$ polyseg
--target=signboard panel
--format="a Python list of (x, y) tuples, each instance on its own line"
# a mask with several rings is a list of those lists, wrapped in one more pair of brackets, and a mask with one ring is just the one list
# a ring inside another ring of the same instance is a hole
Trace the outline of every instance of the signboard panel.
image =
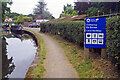
[(105, 48), (106, 46), (106, 18), (86, 18), (85, 23), (86, 23), (85, 26), (85, 47), (88, 48)]

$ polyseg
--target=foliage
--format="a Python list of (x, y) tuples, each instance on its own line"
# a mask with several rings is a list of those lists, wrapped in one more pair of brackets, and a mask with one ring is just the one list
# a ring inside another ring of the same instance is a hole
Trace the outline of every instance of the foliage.
[[(41, 32), (48, 33), (56, 35), (59, 35), (65, 39), (71, 42), (76, 43), (80, 46), (82, 46), (83, 48), (84, 43), (83, 45), (84, 39), (84, 23), (82, 22), (60, 22), (56, 23), (54, 22), (52, 23), (41, 23)], [(109, 18), (108, 17), (106, 26), (107, 32), (107, 50), (108, 58), (115, 64), (120, 68), (120, 50), (119, 52), (120, 46), (120, 17), (116, 18), (118, 17), (111, 17), (113, 18)], [(76, 50), (72, 51), (75, 52), (75, 51)]]
[(35, 15), (31, 14), (26, 15), (24, 16), (32, 17), (33, 21), (35, 19)]
[(23, 15), (21, 14), (18, 16), (17, 23), (21, 22), (19, 23), (24, 23), (23, 19)]
[(78, 12), (77, 12), (73, 9), (71, 4), (67, 4), (67, 6), (64, 5), (64, 11), (60, 14), (60, 18), (63, 17), (67, 17), (74, 16), (78, 14)]
[(15, 12), (11, 13), (6, 13), (5, 16), (7, 16), (9, 18), (14, 18), (16, 21), (16, 17), (17, 17), (21, 14), (19, 14)]
[(34, 19), (31, 17), (29, 17), (25, 16), (24, 18), (23, 16), (23, 21), (26, 22), (30, 22)]
[(80, 45), (81, 46), (83, 46), (84, 36), (84, 23), (82, 22), (61, 22), (57, 23), (41, 23), (41, 32), (47, 33), (47, 32), (52, 34), (59, 35), (65, 39), (71, 42), (73, 42)]
[(34, 14), (38, 16), (41, 16), (42, 18), (49, 19), (49, 18), (51, 15), (52, 14), (48, 11), (47, 10), (46, 5), (47, 5), (44, 0), (39, 0), (38, 5), (37, 5), (35, 9), (34, 7)]
[[(2, 78), (8, 78), (6, 76), (9, 74), (11, 74), (15, 68), (15, 66), (13, 62), (11, 61), (13, 61), (13, 57), (12, 56), (9, 60), (8, 57), (7, 52), (7, 48), (8, 42), (7, 44), (6, 40), (4, 35), (2, 38)], [(1, 42), (0, 44), (1, 46)], [(4, 70), (4, 71), (3, 72), (3, 70)]]
[(89, 7), (89, 6), (88, 2), (75, 2), (74, 10), (78, 11), (78, 13), (79, 15), (84, 14), (85, 14), (85, 12)]
[(92, 7), (90, 8), (88, 8), (88, 10), (86, 12), (88, 16), (97, 16), (98, 12), (98, 8)]
[(119, 51), (120, 47), (120, 17), (116, 18), (118, 17), (114, 17), (112, 18), (108, 18), (107, 21), (107, 51), (109, 59), (114, 63), (119, 66), (120, 69), (120, 49)]
[(43, 72), (45, 71), (45, 67), (44, 69), (43, 65), (39, 65), (35, 70), (34, 78), (35, 77), (36, 78), (41, 78), (39, 77), (43, 76)]
[(13, 23), (17, 24), (17, 20), (12, 20), (14, 21), (6, 22), (10, 24)]
[(51, 15), (49, 19), (51, 20), (56, 18), (55, 17)]
[[(98, 10), (100, 11), (100, 15), (102, 15), (104, 11), (105, 14), (110, 14), (110, 9), (111, 9), (111, 13), (119, 13), (120, 12), (120, 2), (90, 2), (88, 3), (88, 2), (75, 2), (75, 7), (74, 8), (75, 10), (79, 11), (79, 13), (78, 13), (80, 15), (80, 14), (87, 14), (87, 15), (92, 16), (94, 12), (96, 13), (95, 15), (97, 15), (96, 11), (95, 11), (95, 8), (97, 10), (98, 13)], [(90, 11), (94, 11), (92, 12), (92, 15), (91, 15), (91, 13), (89, 13)], [(94, 10), (92, 10), (93, 8)], [(89, 11), (87, 12), (87, 11)], [(98, 10), (97, 9), (98, 9)]]
[(11, 5), (12, 3), (11, 1), (10, 3), (4, 2), (2, 2), (2, 21), (4, 21), (6, 16), (5, 17), (5, 13), (10, 13), (10, 7), (7, 7), (8, 4)]

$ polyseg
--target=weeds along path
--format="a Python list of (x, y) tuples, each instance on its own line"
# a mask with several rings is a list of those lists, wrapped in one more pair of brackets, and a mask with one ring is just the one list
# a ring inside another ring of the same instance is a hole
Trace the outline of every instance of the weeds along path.
[(27, 28), (25, 29), (29, 29), (34, 31), (38, 34), (44, 39), (46, 52), (47, 54), (46, 53), (46, 58), (44, 62), (44, 66), (46, 70), (44, 73), (45, 75), (44, 74), (43, 78), (79, 78), (77, 73), (76, 71), (72, 66), (68, 60), (64, 52), (64, 51), (58, 44), (55, 40), (48, 36), (42, 33), (39, 33), (40, 29), (38, 28)]

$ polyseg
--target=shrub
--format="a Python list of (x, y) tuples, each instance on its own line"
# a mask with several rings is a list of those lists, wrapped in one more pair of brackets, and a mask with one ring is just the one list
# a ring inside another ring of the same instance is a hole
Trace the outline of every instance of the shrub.
[[(84, 23), (82, 22), (54, 22), (52, 23), (41, 23), (41, 32), (46, 33), (50, 33), (55, 35), (59, 35), (65, 39), (69, 41), (77, 44), (81, 46), (82, 48), (84, 45)], [(119, 51), (120, 47), (120, 17), (110, 17), (112, 18), (108, 18), (106, 22), (107, 22), (106, 24), (107, 34), (106, 32), (107, 36), (107, 49), (108, 59), (111, 61), (119, 67), (120, 67), (120, 49)]]
[(71, 42), (78, 44), (83, 47), (84, 39), (84, 23), (82, 22), (56, 22), (58, 23), (52, 22), (54, 23), (41, 23), (40, 27), (41, 25), (41, 32), (46, 33), (50, 33), (55, 35), (59, 35), (65, 39)]
[(120, 69), (120, 17), (114, 17), (112, 18), (108, 18), (107, 21), (107, 25), (106, 23), (107, 27), (107, 48), (108, 58), (114, 63), (119, 66)]

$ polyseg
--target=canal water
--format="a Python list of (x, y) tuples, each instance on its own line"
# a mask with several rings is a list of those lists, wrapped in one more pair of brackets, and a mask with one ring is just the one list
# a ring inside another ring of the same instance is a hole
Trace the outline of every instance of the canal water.
[(3, 77), (6, 78), (25, 78), (25, 76), (27, 72), (35, 57), (35, 54), (37, 50), (37, 47), (35, 41), (27, 34), (21, 34), (23, 35), (18, 34), (12, 35), (14, 34), (10, 35), (12, 34), (5, 36), (3, 38), (3, 44), (4, 44), (3, 48), (4, 48), (2, 60), (3, 60), (3, 70), (2, 68), (3, 72)]

